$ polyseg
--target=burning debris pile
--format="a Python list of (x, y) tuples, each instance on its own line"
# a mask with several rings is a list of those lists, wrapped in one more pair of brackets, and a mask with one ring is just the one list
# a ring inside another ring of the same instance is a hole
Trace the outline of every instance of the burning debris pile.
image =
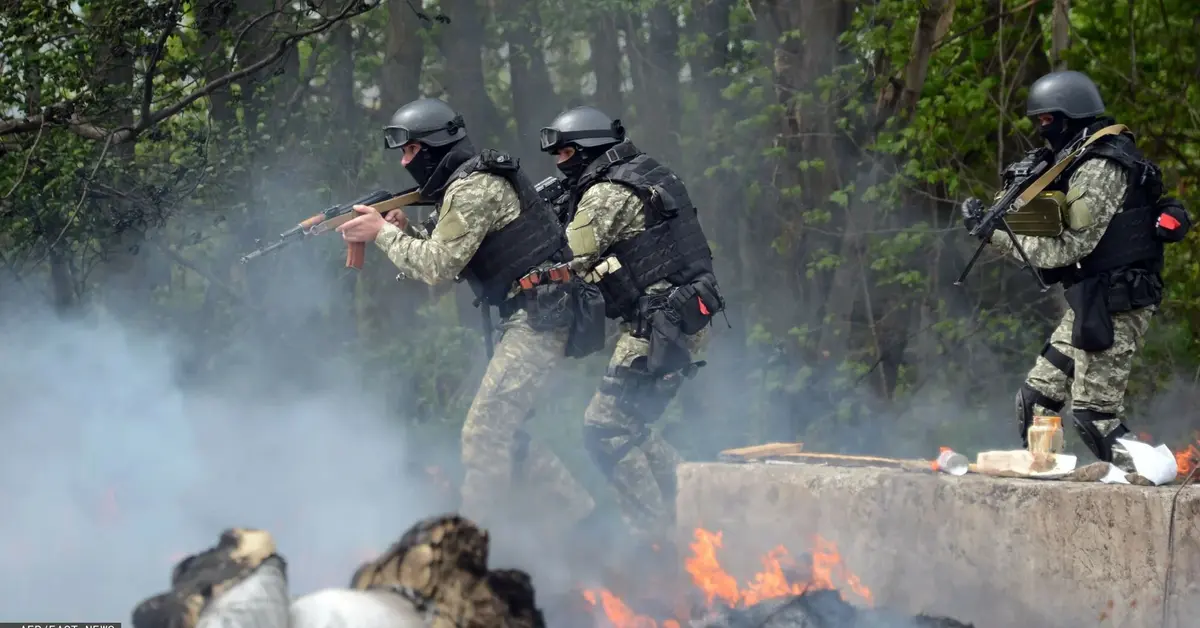
[[(519, 570), (488, 568), (489, 534), (459, 516), (447, 515), (419, 521), (382, 555), (361, 565), (345, 588), (324, 589), (292, 600), (288, 592), (287, 565), (267, 531), (234, 528), (223, 533), (215, 547), (182, 559), (173, 571), (170, 590), (141, 602), (133, 612), (134, 628), (203, 628), (224, 625), (250, 625), (268, 628), (324, 628), (347, 625), (405, 628), (545, 628), (529, 575)], [(620, 597), (605, 589), (585, 590), (582, 597), (591, 604), (591, 614), (580, 624), (608, 628), (971, 628), (968, 624), (945, 618), (913, 617), (872, 609), (871, 591), (843, 567), (836, 545), (818, 536), (802, 565), (791, 559), (786, 549), (779, 546), (762, 557), (763, 570), (742, 587), (718, 562), (716, 552), (722, 545), (722, 534), (698, 529), (684, 565), (692, 580), (695, 609), (661, 621), (635, 613)], [(843, 595), (854, 597), (859, 605), (851, 604)]]
[[(722, 533), (697, 529), (690, 547), (692, 554), (684, 563), (692, 582), (696, 598), (703, 601), (687, 616), (660, 620), (638, 614), (609, 590), (585, 590), (583, 596), (603, 617), (600, 625), (613, 628), (969, 628), (973, 626), (953, 619), (920, 615), (915, 617), (874, 609), (871, 591), (843, 565), (835, 543), (819, 537), (815, 537), (806, 565), (799, 565), (781, 545), (762, 557), (763, 569), (743, 586), (722, 568), (716, 556), (716, 550), (722, 547)], [(847, 595), (857, 599), (865, 608), (849, 603)]]
[(453, 514), (420, 520), (382, 555), (361, 565), (350, 580), (349, 587), (325, 589), (290, 600), (286, 564), (268, 531), (231, 528), (223, 533), (216, 546), (185, 558), (172, 570), (170, 590), (142, 601), (133, 611), (133, 628), (215, 628), (219, 626), (253, 626), (259, 628), (329, 628), (335, 626), (388, 626), (392, 628), (544, 628), (546, 622), (537, 606), (529, 575), (516, 569), (488, 569), (489, 534), (469, 521)]

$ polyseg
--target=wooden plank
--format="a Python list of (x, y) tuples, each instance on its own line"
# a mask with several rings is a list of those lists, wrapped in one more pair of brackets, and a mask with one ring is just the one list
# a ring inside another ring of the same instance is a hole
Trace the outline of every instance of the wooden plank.
[(784, 443), (779, 442), (731, 449), (721, 451), (718, 457), (719, 461), (734, 462), (760, 460), (768, 457), (799, 453), (803, 448), (803, 443)]
[(879, 466), (889, 468), (898, 468), (934, 472), (933, 462), (929, 460), (901, 459), (870, 456), (821, 453), (794, 453), (780, 455), (779, 459), (783, 460), (816, 464), (827, 464), (839, 466)]

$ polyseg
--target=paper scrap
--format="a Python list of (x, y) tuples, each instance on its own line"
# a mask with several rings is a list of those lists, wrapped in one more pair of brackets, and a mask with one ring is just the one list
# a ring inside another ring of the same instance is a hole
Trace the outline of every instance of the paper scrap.
[[(1177, 465), (1174, 455), (1166, 446), (1161, 444), (1156, 447), (1139, 441), (1127, 439), (1117, 439), (1118, 443), (1122, 444), (1130, 454), (1136, 473), (1156, 485), (1163, 485), (1174, 481), (1177, 476)], [(1115, 483), (1126, 484), (1130, 483), (1125, 479), (1126, 472), (1110, 464), (1109, 473), (1100, 481), (1106, 483)]]
[(1108, 471), (1106, 475), (1100, 479), (1100, 482), (1108, 484), (1130, 484), (1126, 478), (1126, 472), (1109, 462), (1108, 467)]
[(1029, 473), (1029, 477), (1050, 479), (1063, 477), (1074, 471), (1077, 463), (1077, 457), (1069, 454), (1058, 454), (1054, 456), (1055, 466), (1046, 471)]

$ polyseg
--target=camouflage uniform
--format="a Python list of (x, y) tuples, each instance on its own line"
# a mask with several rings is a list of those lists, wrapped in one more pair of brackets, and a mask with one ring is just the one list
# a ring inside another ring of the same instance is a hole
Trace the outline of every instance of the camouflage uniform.
[[(1045, 353), (1038, 356), (1026, 379), (1026, 385), (1059, 404), (1070, 398), (1074, 411), (1086, 410), (1113, 415), (1112, 419), (1097, 425), (1102, 434), (1109, 434), (1120, 425), (1125, 409), (1123, 401), (1134, 357), (1140, 349), (1150, 321), (1157, 308), (1151, 306), (1112, 315), (1115, 341), (1110, 349), (1090, 353), (1075, 348), (1071, 343), (1075, 313), (1069, 309), (1049, 339), (1049, 346), (1073, 361), (1073, 368), (1063, 369), (1053, 364)], [(1093, 219), (1091, 225), (1078, 230), (1067, 228), (1057, 237), (1016, 236), (1034, 266), (1045, 269), (1066, 267), (1077, 263), (1096, 248), (1112, 219), (1121, 209), (1126, 193), (1128, 174), (1120, 165), (1110, 159), (1094, 158), (1084, 162), (1069, 179), (1069, 191), (1082, 190), (1082, 196), (1072, 202), (1084, 202)], [(997, 231), (992, 238), (992, 244), (1020, 259), (1007, 233)], [(1060, 412), (1040, 404), (1034, 404), (1034, 415), (1056, 415)], [(1113, 460), (1118, 466), (1127, 461)]]
[[(499, 324), (501, 333), (479, 389), (468, 412), (462, 432), (462, 460), (465, 470), (460, 511), (482, 522), (490, 516), (519, 511), (512, 500), (524, 491), (514, 491), (514, 479), (521, 476), (537, 482), (537, 487), (525, 485), (529, 495), (540, 494), (540, 500), (561, 502), (558, 516), (570, 521), (584, 517), (593, 508), (593, 501), (552, 451), (527, 436), (521, 429), (533, 409), (541, 384), (562, 361), (568, 330), (537, 331), (530, 324), (527, 311), (520, 309)], [(501, 176), (478, 172), (450, 183), (441, 202), (436, 226), (427, 237), (414, 229), (403, 231), (388, 223), (374, 241), (404, 275), (433, 285), (457, 278), (475, 254), (487, 233), (499, 230), (519, 217), (520, 203), (514, 188)]]
[[(648, 425), (659, 417), (635, 416), (622, 407), (613, 393), (613, 376), (605, 375), (605, 382), (595, 394), (584, 413), (585, 430), (597, 436), (599, 452), (593, 452), (593, 457), (602, 468), (611, 466), (607, 474), (616, 491), (620, 508), (628, 524), (641, 534), (655, 540), (668, 538), (674, 516), (675, 467), (682, 461), (677, 451)], [(579, 202), (576, 214), (567, 231), (568, 240), (576, 258), (570, 263), (576, 272), (586, 277), (604, 258), (604, 253), (615, 243), (632, 237), (643, 231), (645, 222), (642, 203), (628, 187), (616, 183), (600, 182), (588, 188)], [(610, 374), (613, 367), (629, 367), (636, 358), (648, 355), (649, 341), (632, 336), (629, 323), (622, 323), (620, 336), (610, 362)], [(686, 338), (692, 359), (696, 361), (707, 344), (710, 330), (706, 329)], [(671, 289), (671, 283), (660, 281), (646, 288), (646, 293), (662, 293)], [(676, 373), (670, 380), (674, 386), (667, 394), (673, 398), (683, 377)]]

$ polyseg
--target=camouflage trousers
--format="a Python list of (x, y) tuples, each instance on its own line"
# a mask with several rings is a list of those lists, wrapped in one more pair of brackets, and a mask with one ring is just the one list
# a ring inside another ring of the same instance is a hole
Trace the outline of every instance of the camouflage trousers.
[(460, 513), (486, 526), (526, 519), (531, 512), (544, 525), (558, 531), (568, 528), (588, 515), (595, 506), (592, 498), (551, 449), (528, 434), (524, 427), (550, 374), (564, 359), (567, 330), (538, 331), (529, 326), (527, 314), (522, 310), (505, 320), (500, 327), (500, 336), (462, 429), (461, 454), (465, 474), (461, 490)]
[[(1090, 353), (1079, 350), (1070, 344), (1075, 316), (1069, 309), (1049, 339), (1049, 346), (1073, 361), (1073, 373), (1068, 373), (1051, 363), (1045, 354), (1038, 356), (1026, 379), (1028, 385), (1056, 402), (1064, 402), (1070, 397), (1074, 410), (1088, 410), (1123, 417), (1125, 409), (1123, 401), (1134, 358), (1141, 348), (1144, 337), (1156, 308), (1149, 307), (1112, 315), (1115, 340), (1112, 347), (1102, 352)], [(1058, 414), (1035, 403), (1034, 414)]]
[[(638, 391), (628, 375), (622, 375), (619, 367), (629, 367), (635, 359), (648, 355), (649, 342), (632, 336), (628, 331), (622, 331), (602, 384), (586, 408), (584, 418), (584, 437), (589, 454), (616, 491), (618, 504), (624, 519), (634, 532), (651, 542), (662, 542), (671, 536), (674, 517), (674, 503), (676, 488), (676, 466), (682, 461), (678, 452), (650, 424), (659, 419), (682, 382), (682, 376), (675, 374), (669, 386), (660, 386), (653, 392)], [(707, 344), (710, 329), (706, 329), (688, 338), (688, 348), (694, 362)]]

